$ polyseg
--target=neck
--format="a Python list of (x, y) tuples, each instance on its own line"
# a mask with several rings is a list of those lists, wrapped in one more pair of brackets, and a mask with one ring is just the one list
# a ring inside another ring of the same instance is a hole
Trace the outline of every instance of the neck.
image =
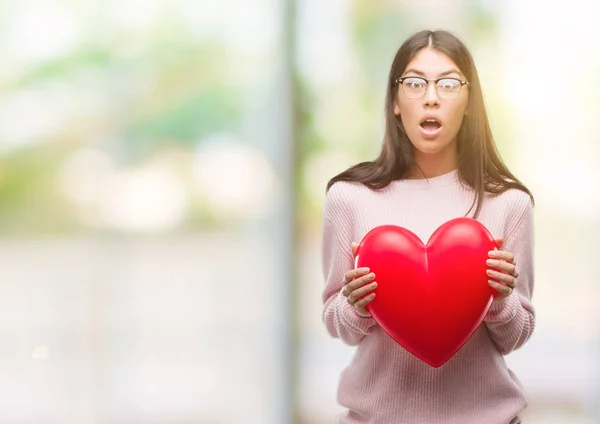
[(455, 170), (458, 164), (456, 150), (454, 149), (446, 149), (448, 150), (433, 154), (424, 154), (416, 150), (414, 154), (415, 160), (415, 166), (412, 168), (408, 178), (411, 179), (424, 179), (437, 177), (451, 172)]

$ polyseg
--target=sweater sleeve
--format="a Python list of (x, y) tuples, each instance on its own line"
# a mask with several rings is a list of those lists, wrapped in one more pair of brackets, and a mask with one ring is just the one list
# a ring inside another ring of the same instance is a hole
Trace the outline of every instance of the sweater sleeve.
[(354, 268), (354, 263), (351, 244), (354, 241), (351, 236), (352, 218), (347, 202), (344, 198), (342, 183), (336, 183), (329, 190), (324, 203), (322, 221), (322, 265), (325, 282), (322, 299), (324, 305), (323, 312), (323, 319), (328, 332), (332, 337), (341, 339), (344, 343), (353, 346), (358, 344), (364, 336), (371, 333), (376, 323), (372, 317), (364, 317), (358, 314), (354, 307), (348, 303), (342, 293), (344, 273)]
[(504, 243), (502, 250), (512, 252), (515, 256), (518, 275), (515, 289), (512, 294), (501, 300), (494, 300), (484, 320), (491, 338), (497, 347), (501, 354), (505, 355), (523, 346), (529, 339), (534, 331), (535, 323), (535, 313), (532, 303), (532, 297), (534, 286), (534, 275), (533, 252), (534, 245), (533, 212), (531, 203), (528, 197), (521, 196), (513, 212), (509, 212)]

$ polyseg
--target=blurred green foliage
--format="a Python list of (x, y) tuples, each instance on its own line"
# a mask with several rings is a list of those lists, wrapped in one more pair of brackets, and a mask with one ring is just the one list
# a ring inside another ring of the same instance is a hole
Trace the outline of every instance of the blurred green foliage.
[[(119, 31), (107, 37), (85, 36), (71, 52), (22, 67), (17, 78), (1, 80), (3, 97), (33, 90), (42, 90), (55, 83), (63, 84), (76, 108), (86, 109), (86, 102), (96, 96), (100, 106), (91, 114), (82, 112), (64, 120), (62, 127), (49, 131), (22, 145), (0, 138), (0, 143), (10, 143), (13, 147), (0, 151), (0, 234), (55, 233), (91, 231), (81, 219), (81, 209), (63, 193), (59, 183), (61, 170), (68, 158), (81, 147), (91, 146), (111, 156), (119, 171), (142, 165), (176, 149), (184, 156), (175, 169), (186, 182), (185, 190), (192, 184), (194, 155), (203, 141), (215, 134), (229, 134), (253, 145), (261, 145), (261, 131), (247, 132), (251, 115), (248, 106), (270, 101), (262, 98), (252, 99), (271, 76), (265, 75), (258, 77), (244, 71), (261, 61), (270, 61), (278, 52), (268, 51), (253, 56), (230, 49), (216, 37), (198, 38), (171, 16), (156, 21), (145, 36)], [(416, 17), (410, 8), (390, 2), (353, 1), (350, 13), (350, 36), (356, 79), (325, 88), (314, 84), (309, 76), (295, 70), (295, 108), (298, 175), (298, 214), (309, 224), (319, 221), (321, 195), (326, 187), (311, 187), (301, 178), (312, 158), (342, 150), (351, 157), (370, 160), (380, 147), (383, 125), (383, 105), (387, 75), (394, 53), (404, 39), (419, 28), (422, 17)], [(485, 38), (494, 37), (494, 16), (478, 0), (459, 5), (468, 16), (470, 32), (466, 37), (485, 43)], [(192, 230), (216, 226), (222, 214), (209, 208), (207, 198), (201, 193), (192, 193), (186, 217), (178, 227)], [(322, 110), (339, 107), (339, 97), (350, 102), (337, 114), (339, 121), (324, 128)], [(500, 140), (508, 137), (507, 116), (501, 116), (494, 119)], [(311, 28), (297, 28), (299, 38)], [(91, 20), (94, 16), (81, 14), (81, 20)], [(269, 125), (269, 119), (263, 116), (260, 125)], [(331, 168), (330, 177), (341, 169)]]

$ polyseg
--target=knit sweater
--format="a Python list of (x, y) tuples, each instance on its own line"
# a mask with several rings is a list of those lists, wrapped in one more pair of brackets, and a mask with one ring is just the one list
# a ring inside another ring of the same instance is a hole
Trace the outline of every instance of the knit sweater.
[(325, 197), (322, 220), (322, 261), (325, 283), (323, 294), (323, 320), (330, 335), (355, 348), (353, 359), (340, 376), (337, 399), (345, 412), (338, 417), (337, 424), (506, 424), (519, 422), (519, 415), (528, 403), (521, 382), (507, 366), (504, 356), (519, 348), (528, 341), (534, 329), (535, 315), (531, 300), (534, 283), (533, 252), (533, 218), (532, 205), (528, 195), (520, 190), (511, 189), (501, 194), (486, 194), (481, 212), (477, 218), (496, 238), (505, 238), (502, 250), (514, 252), (518, 270), (517, 285), (511, 296), (493, 302), (482, 323), (463, 347), (441, 367), (433, 368), (408, 352), (383, 331), (372, 317), (361, 317), (341, 293), (344, 274), (355, 267), (350, 243), (360, 241), (369, 230), (382, 224), (393, 224), (409, 229), (426, 242), (435, 230), (446, 221), (466, 214), (474, 198), (473, 190), (461, 183), (456, 170), (427, 180), (397, 180), (381, 190), (372, 190), (359, 183), (339, 182), (332, 186)]

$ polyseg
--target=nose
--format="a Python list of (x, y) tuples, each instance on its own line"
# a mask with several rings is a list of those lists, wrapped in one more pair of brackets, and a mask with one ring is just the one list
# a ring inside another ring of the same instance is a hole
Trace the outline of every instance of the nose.
[(424, 97), (425, 105), (430, 106), (439, 105), (439, 97), (438, 97), (436, 85), (434, 81), (429, 81), (427, 87), (426, 92)]

